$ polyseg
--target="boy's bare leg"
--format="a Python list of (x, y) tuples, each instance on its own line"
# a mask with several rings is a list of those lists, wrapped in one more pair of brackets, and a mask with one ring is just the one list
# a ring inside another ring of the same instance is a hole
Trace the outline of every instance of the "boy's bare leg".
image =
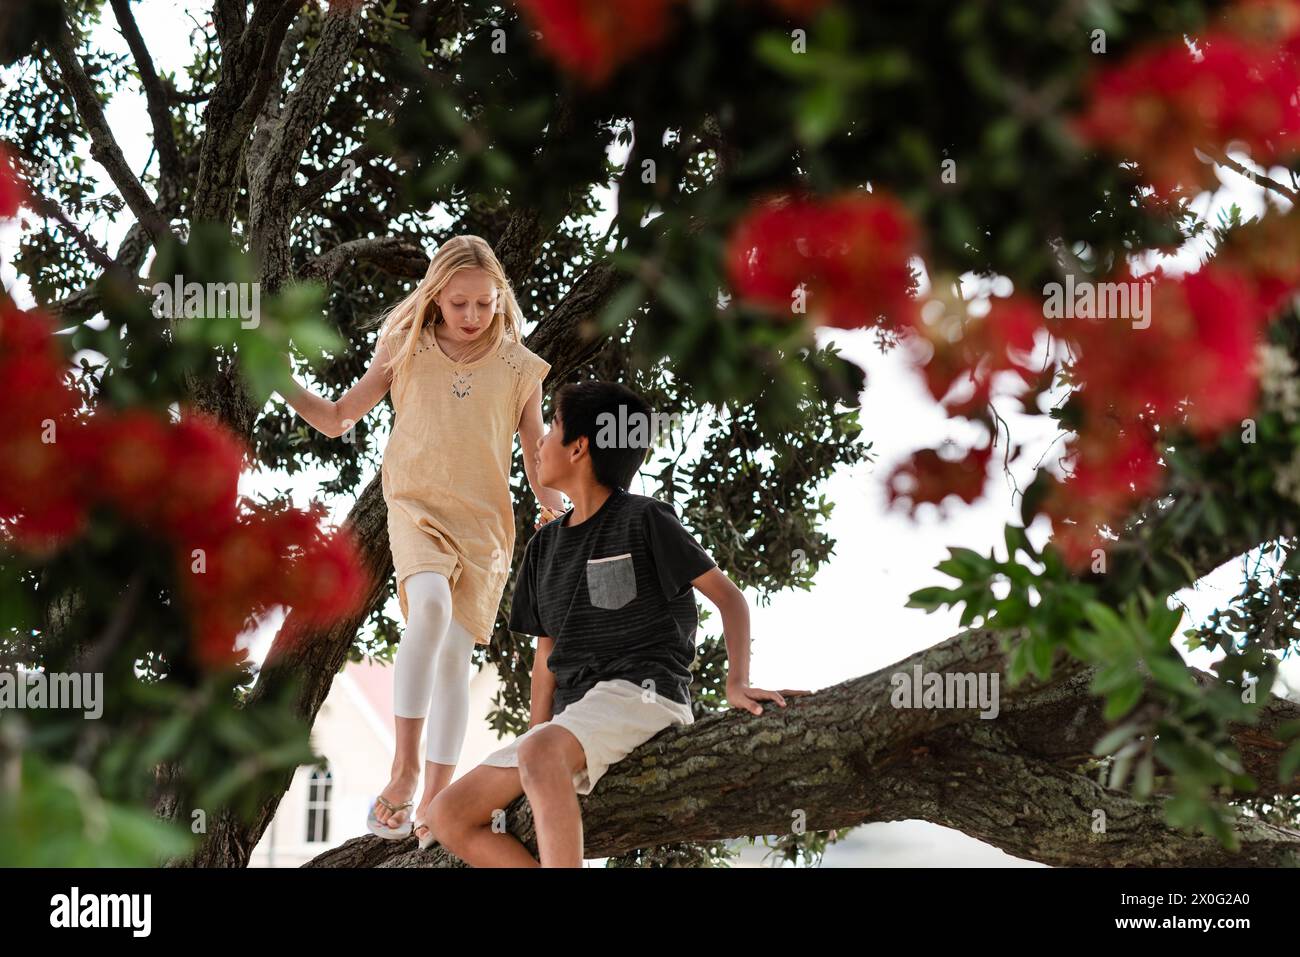
[(429, 814), (429, 822), (439, 843), (472, 867), (539, 867), (538, 862), (517, 838), (505, 831), (493, 831), (492, 824), (498, 812), (502, 813), (523, 791), (518, 768), (480, 765), (440, 791), (433, 800)]
[[(423, 793), (415, 809), (415, 814), (413, 819), (427, 826), (432, 803), (438, 794), (448, 786), (454, 774), (456, 765), (426, 761), (425, 765)], [(425, 836), (417, 830), (413, 835), (418, 838)], [(435, 840), (437, 835), (433, 832)]]
[(520, 781), (533, 812), (542, 867), (581, 867), (583, 858), (583, 835), (581, 815), (572, 775), (586, 765), (586, 756), (577, 738), (563, 726), (552, 725), (538, 731), (528, 740), (521, 743), (518, 751)]

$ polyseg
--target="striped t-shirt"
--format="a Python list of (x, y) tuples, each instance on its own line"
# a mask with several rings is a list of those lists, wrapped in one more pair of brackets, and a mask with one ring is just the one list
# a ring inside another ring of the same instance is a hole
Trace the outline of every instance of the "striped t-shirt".
[(555, 640), (547, 663), (557, 679), (552, 711), (556, 715), (602, 680), (624, 678), (678, 703), (690, 705), (690, 667), (696, 655), (695, 640), (698, 618), (692, 580), (716, 566), (711, 558), (682, 525), (673, 506), (654, 498), (616, 488), (594, 514), (578, 525), (568, 526), (573, 509), (539, 529), (528, 543), (517, 579), (510, 613), (510, 630)]

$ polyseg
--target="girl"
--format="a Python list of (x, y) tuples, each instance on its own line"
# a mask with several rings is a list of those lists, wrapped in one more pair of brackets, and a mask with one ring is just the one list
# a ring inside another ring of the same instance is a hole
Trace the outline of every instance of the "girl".
[[(467, 234), (444, 242), (417, 288), (384, 316), (369, 371), (336, 402), (317, 396), (296, 383), (286, 402), (308, 423), (331, 437), (340, 436), (391, 391), (395, 415), (381, 470), (399, 602), (406, 625), (394, 665), (395, 753), (390, 781), (368, 810), (367, 829), (385, 838), (400, 839), (413, 832), (425, 848), (435, 839), (424, 821), (433, 798), (451, 781), (467, 725), (470, 658), (474, 643), (489, 643), (513, 552), (515, 533), (509, 478), (514, 433), (521, 434), (527, 478), (548, 522), (565, 508), (559, 492), (538, 485), (534, 450), (542, 433), (541, 384), (551, 366), (521, 344), (521, 312), (500, 262), (484, 239)], [(427, 711), (425, 789), (413, 816), (409, 811), (420, 773), (418, 744)]]

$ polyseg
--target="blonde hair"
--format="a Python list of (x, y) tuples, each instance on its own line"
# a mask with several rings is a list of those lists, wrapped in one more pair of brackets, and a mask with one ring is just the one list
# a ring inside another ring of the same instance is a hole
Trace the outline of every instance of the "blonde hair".
[(444, 320), (435, 299), (456, 272), (463, 269), (480, 268), (489, 274), (497, 290), (497, 312), (493, 315), (491, 328), (479, 336), (488, 344), (476, 349), (474, 355), (466, 357), (465, 362), (479, 359), (504, 339), (522, 340), (522, 314), (505, 271), (490, 245), (479, 236), (466, 234), (453, 237), (442, 244), (433, 257), (425, 275), (413, 291), (376, 320), (380, 326), (379, 343), (388, 339), (395, 346), (385, 368), (395, 379), (415, 354), (424, 327)]

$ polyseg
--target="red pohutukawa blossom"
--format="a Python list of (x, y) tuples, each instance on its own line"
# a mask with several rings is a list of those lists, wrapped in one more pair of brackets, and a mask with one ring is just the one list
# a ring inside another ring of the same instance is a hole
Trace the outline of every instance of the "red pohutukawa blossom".
[(1265, 163), (1300, 151), (1300, 105), (1293, 101), (1300, 77), (1297, 61), (1287, 43), (1246, 41), (1223, 29), (1196, 39), (1199, 57), (1180, 39), (1138, 53), (1117, 66), (1097, 72), (1091, 79), (1087, 109), (1073, 123), (1074, 131), (1089, 144), (1137, 162), (1151, 185), (1161, 194), (1196, 185), (1211, 189), (1216, 184), (1210, 166), (1196, 158), (1194, 149), (1219, 148), (1236, 139), (1248, 144), (1255, 160)]
[[(622, 66), (637, 55), (658, 45), (668, 34), (675, 8), (687, 5), (684, 0), (517, 0), (517, 5), (540, 34), (540, 45), (558, 65), (590, 88), (600, 87)], [(827, 5), (831, 0), (766, 0), (768, 5), (796, 19), (805, 19)]]
[(1294, 206), (1287, 215), (1271, 213), (1232, 232), (1225, 245), (1218, 250), (1214, 263), (1232, 269), (1253, 283), (1255, 300), (1260, 311), (1272, 317), (1300, 290), (1300, 206)]
[(807, 316), (814, 324), (853, 328), (881, 324), (898, 330), (914, 323), (918, 304), (908, 293), (911, 281), (910, 259), (919, 252), (918, 232), (905, 208), (889, 195), (854, 192), (824, 199), (799, 195), (772, 196), (757, 204), (735, 227), (727, 243), (726, 262), (734, 294), (793, 319), (801, 314), (796, 310), (805, 303)]
[(908, 503), (910, 512), (914, 513), (921, 503), (941, 504), (948, 496), (955, 495), (969, 505), (983, 493), (989, 463), (993, 449), (991, 445), (982, 449), (968, 450), (960, 456), (946, 456), (933, 449), (921, 449), (891, 472), (886, 482), (890, 505), (901, 499)]
[(1075, 319), (1059, 331), (1077, 345), (1080, 354), (1074, 369), (1083, 386), (1080, 397), (1090, 417), (1118, 416), (1124, 422), (1149, 412), (1161, 421), (1174, 422), (1185, 412), (1188, 427), (1205, 438), (1249, 414), (1256, 396), (1254, 351), (1267, 319), (1249, 285), (1241, 276), (1212, 263), (1189, 275), (1141, 280), (1150, 283), (1149, 327), (1137, 329), (1128, 318)]
[(1158, 491), (1163, 481), (1163, 471), (1158, 461), (1157, 440), (1149, 421), (1133, 421), (1122, 432), (1110, 421), (1094, 423), (1077, 437), (1064, 461), (1072, 470), (1066, 481), (1054, 485), (1042, 509), (1053, 521), (1053, 540), (1068, 566), (1078, 569), (1090, 563), (1097, 549), (1105, 550), (1107, 542), (1100, 531), (1119, 522), (1137, 501)]
[(12, 154), (0, 143), (0, 218), (11, 218), (17, 215), (19, 208), (26, 198), (26, 193), (18, 178), (14, 165)]
[(236, 637), (248, 627), (253, 617), (278, 604), (293, 607), (300, 625), (323, 625), (359, 610), (367, 582), (351, 535), (340, 532), (324, 535), (318, 525), (323, 514), (314, 507), (311, 512), (258, 510), (238, 522), (190, 540), (177, 554), (178, 572), (195, 628), (199, 656), (209, 665), (228, 660)]
[(83, 527), (86, 511), (81, 486), (87, 474), (86, 447), (73, 414), (79, 402), (65, 379), (63, 357), (45, 317), (18, 309), (0, 295), (0, 463), (0, 515), (13, 539), (32, 551), (48, 551)]
[(666, 34), (671, 9), (679, 0), (517, 0), (517, 4), (541, 36), (540, 43), (561, 67), (591, 87), (601, 85), (620, 67), (638, 53), (659, 43)]
[(196, 655), (214, 667), (233, 660), (235, 639), (257, 614), (278, 603), (296, 608), (305, 624), (324, 624), (358, 608), (366, 580), (349, 533), (326, 533), (320, 528), (321, 511), (255, 512), (248, 518), (238, 512), (238, 481), (245, 454), (242, 445), (217, 421), (191, 411), (177, 423), (145, 409), (103, 410), (78, 419), (79, 397), (65, 379), (66, 365), (48, 320), (36, 313), (24, 312), (0, 295), (0, 463), (0, 524), (12, 546), (42, 555), (57, 549), (82, 531), (91, 508), (104, 506), (168, 544), (176, 559), (180, 586), (192, 617)]
[[(1043, 326), (1042, 307), (1022, 297), (1014, 296), (1010, 298), (995, 298), (990, 301), (990, 309), (984, 316), (966, 319), (960, 337), (952, 340), (943, 324), (930, 324), (919, 318), (912, 331), (930, 343), (933, 352), (920, 370), (933, 399), (943, 404), (949, 416), (972, 416), (988, 405), (993, 376), (1001, 372), (1015, 372), (1027, 383), (1036, 375), (1025, 361), (1034, 347), (1035, 334)], [(974, 388), (970, 396), (959, 402), (948, 397), (962, 382), (973, 383)]]

